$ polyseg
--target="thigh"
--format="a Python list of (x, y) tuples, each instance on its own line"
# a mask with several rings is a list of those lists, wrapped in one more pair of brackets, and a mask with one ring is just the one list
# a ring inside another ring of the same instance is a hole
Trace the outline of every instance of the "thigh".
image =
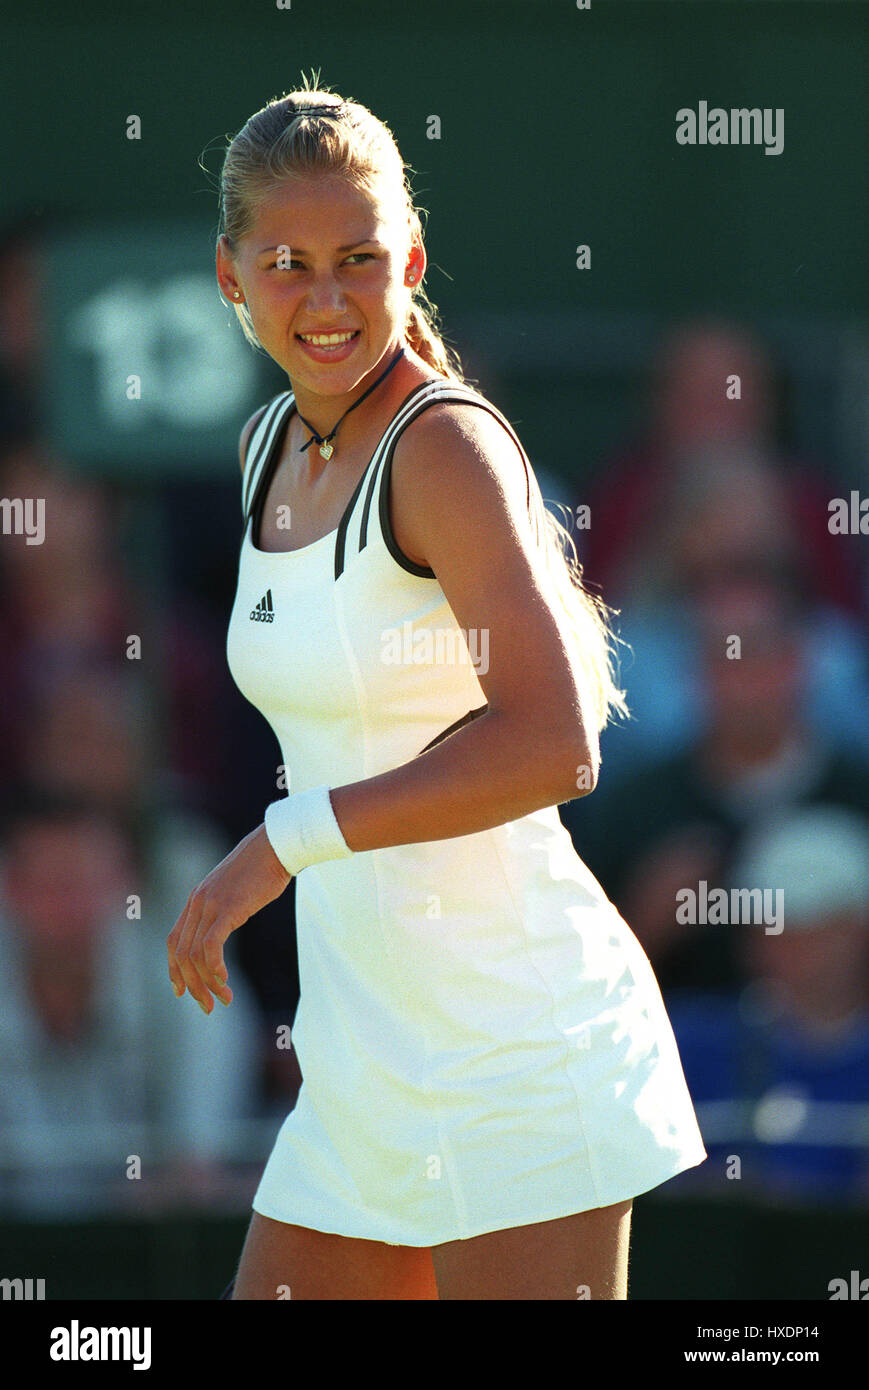
[(438, 1296), (430, 1249), (421, 1247), (395, 1246), (371, 1240), (350, 1238), (275, 1221), (254, 1211), (244, 1245), (233, 1292), (233, 1300), (436, 1300)]
[(554, 1220), (492, 1232), (474, 1238), (433, 1246), (431, 1251), (440, 1299), (485, 1300), (548, 1300), (565, 1299), (622, 1300), (627, 1298), (628, 1258), (632, 1201), (628, 1201)]

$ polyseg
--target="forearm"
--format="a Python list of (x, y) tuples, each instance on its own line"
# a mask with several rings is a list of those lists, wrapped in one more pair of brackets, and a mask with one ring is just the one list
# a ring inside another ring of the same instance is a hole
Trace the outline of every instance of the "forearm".
[[(558, 804), (594, 789), (596, 766), (579, 731), (573, 740), (551, 738), (531, 721), (489, 710), (410, 762), (372, 778), (331, 789), (331, 804), (347, 845), (353, 851), (438, 840), (475, 833), (511, 821), (540, 808)], [(590, 776), (582, 777), (579, 770), (593, 761)]]

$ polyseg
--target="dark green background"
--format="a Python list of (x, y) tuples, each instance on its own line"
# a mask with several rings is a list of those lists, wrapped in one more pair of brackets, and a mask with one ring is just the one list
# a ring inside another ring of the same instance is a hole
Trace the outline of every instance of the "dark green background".
[[(2, 204), (5, 212), (47, 201), (85, 219), (123, 224), (131, 246), (149, 243), (150, 220), (176, 218), (201, 229), (201, 244), (179, 238), (178, 262), (201, 256), (202, 274), (213, 276), (214, 188), (224, 142), (264, 102), (300, 84), (301, 73), (319, 67), (323, 83), (370, 106), (394, 131), (427, 218), (428, 289), (471, 374), (514, 421), (535, 464), (572, 480), (589, 475), (630, 428), (657, 335), (670, 320), (714, 310), (763, 328), (784, 369), (782, 430), (804, 449), (820, 451), (855, 486), (864, 475), (865, 415), (835, 387), (842, 366), (860, 389), (868, 376), (866, 227), (869, 223), (867, 58), (869, 11), (864, 4), (595, 0), (587, 12), (570, 0), (441, 0), (433, 6), (293, 0), (292, 10), (278, 11), (272, 0), (107, 4), (92, 2), (49, 5), (4, 21), (0, 118), (6, 135)], [(82, 466), (124, 468), (123, 439), (64, 437), (65, 420), (86, 402), (64, 334), (60, 310), (92, 268), (70, 256), (46, 307), (56, 351), (46, 366), (46, 393), (59, 434)], [(784, 152), (768, 157), (761, 147), (682, 147), (675, 142), (675, 111), (704, 99), (711, 105), (784, 108)], [(236, 420), (194, 440), (153, 432), (153, 448), (172, 468), (233, 469)], [(265, 361), (250, 403), (287, 384)], [(221, 332), (239, 334), (214, 285), (214, 313)], [(592, 269), (581, 273), (573, 264), (578, 243), (592, 246)], [(125, 120), (132, 111), (143, 119), (142, 140), (125, 139)], [(426, 139), (426, 117), (441, 116), (442, 139)]]

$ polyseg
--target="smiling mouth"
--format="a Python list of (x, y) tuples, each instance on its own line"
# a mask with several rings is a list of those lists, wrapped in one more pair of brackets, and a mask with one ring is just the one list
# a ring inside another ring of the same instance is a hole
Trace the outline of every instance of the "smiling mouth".
[(295, 334), (296, 338), (307, 345), (323, 350), (335, 349), (345, 345), (357, 337), (361, 330), (345, 331), (328, 334)]

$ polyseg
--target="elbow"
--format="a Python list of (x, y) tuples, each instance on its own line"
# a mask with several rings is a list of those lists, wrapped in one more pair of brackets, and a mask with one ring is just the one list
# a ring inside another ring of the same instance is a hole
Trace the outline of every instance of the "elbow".
[(598, 740), (589, 740), (583, 736), (577, 740), (574, 730), (574, 736), (559, 761), (559, 804), (588, 795), (595, 790), (598, 782), (600, 767), (600, 753)]
[(581, 685), (572, 689), (569, 697), (551, 720), (550, 729), (560, 735), (553, 741), (560, 751), (557, 769), (553, 768), (556, 785), (555, 789), (559, 805), (589, 795), (597, 788), (601, 763), (599, 730), (595, 721), (588, 693)]
[(573, 718), (566, 730), (563, 719), (545, 718), (541, 723), (539, 713), (537, 721), (529, 721), (526, 715), (517, 716), (510, 731), (511, 746), (525, 746), (528, 761), (521, 781), (527, 793), (533, 783), (538, 806), (559, 805), (590, 794), (597, 786), (600, 767), (599, 739)]

